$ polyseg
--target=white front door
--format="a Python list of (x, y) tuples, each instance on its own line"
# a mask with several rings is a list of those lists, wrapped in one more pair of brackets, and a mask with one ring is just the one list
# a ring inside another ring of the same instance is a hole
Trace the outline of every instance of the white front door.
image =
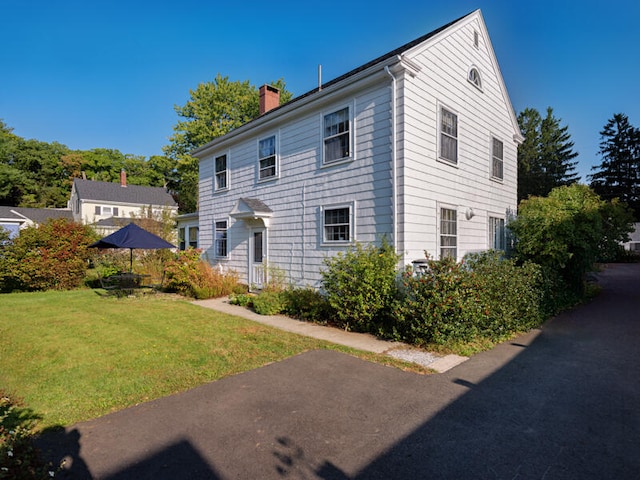
[(250, 275), (249, 282), (251, 288), (262, 289), (267, 281), (267, 274), (266, 270), (267, 264), (267, 247), (266, 228), (254, 228), (251, 232), (249, 242), (249, 255), (250, 259), (249, 272)]

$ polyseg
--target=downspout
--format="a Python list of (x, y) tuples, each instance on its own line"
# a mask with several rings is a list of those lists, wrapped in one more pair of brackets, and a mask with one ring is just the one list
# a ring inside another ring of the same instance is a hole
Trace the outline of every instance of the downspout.
[(390, 70), (388, 66), (384, 66), (384, 71), (392, 78), (392, 101), (391, 99), (392, 109), (392, 227), (393, 231), (392, 234), (393, 238), (394, 252), (398, 254), (398, 235), (397, 204), (397, 151), (396, 140), (397, 136), (396, 105), (396, 78)]

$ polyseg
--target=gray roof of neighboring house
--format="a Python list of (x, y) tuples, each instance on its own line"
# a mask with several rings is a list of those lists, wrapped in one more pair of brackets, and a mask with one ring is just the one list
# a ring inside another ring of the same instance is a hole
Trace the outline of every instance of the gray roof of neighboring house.
[(48, 219), (66, 218), (73, 221), (73, 216), (71, 210), (67, 209), (28, 208), (24, 207), (14, 207), (0, 206), (0, 218), (8, 219), (23, 220), (25, 217), (37, 224), (45, 223)]
[(108, 202), (148, 205), (154, 205), (176, 207), (177, 205), (172, 196), (162, 187), (153, 187), (134, 185), (121, 186), (120, 183), (104, 182), (80, 179), (74, 179), (74, 187), (80, 199), (84, 200)]

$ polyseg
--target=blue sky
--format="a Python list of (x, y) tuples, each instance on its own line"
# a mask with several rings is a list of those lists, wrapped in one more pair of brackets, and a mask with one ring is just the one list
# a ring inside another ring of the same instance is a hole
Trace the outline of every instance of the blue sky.
[(293, 95), (300, 95), (317, 86), (317, 67), (321, 63), (325, 82), (478, 8), (482, 11), (516, 114), (528, 106), (544, 112), (549, 105), (567, 126), (579, 155), (578, 172), (585, 178), (592, 165), (601, 163), (598, 154), (599, 132), (613, 113), (626, 113), (635, 127), (640, 127), (640, 27), (640, 4), (637, 0), (585, 1), (541, 0), (533, 2), (513, 1), (422, 0), (315, 2), (216, 1), (56, 0), (0, 0), (0, 118), (21, 137), (64, 144), (73, 149), (110, 148), (145, 157), (161, 154), (178, 119), (173, 106), (185, 104), (190, 90), (220, 74), (234, 80), (248, 80), (256, 86), (283, 77)]

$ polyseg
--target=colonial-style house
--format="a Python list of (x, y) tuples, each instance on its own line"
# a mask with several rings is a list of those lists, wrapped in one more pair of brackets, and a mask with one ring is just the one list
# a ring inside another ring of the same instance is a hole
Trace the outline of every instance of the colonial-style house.
[(461, 258), (468, 252), (504, 247), (504, 226), (517, 204), (517, 147), (522, 137), (481, 12), (477, 10), (351, 71), (279, 107), (277, 90), (268, 86), (261, 87), (261, 116), (192, 152), (200, 161), (199, 194), (199, 245), (211, 263), (237, 271), (247, 283), (260, 287), (270, 266), (282, 270), (293, 284), (319, 286), (324, 260), (359, 242), (378, 244), (385, 236), (407, 264), (424, 256)]
[(177, 213), (178, 207), (174, 199), (164, 188), (133, 185), (127, 185), (126, 172), (122, 171), (119, 183), (95, 181), (83, 179), (74, 179), (68, 207), (71, 211), (75, 221), (92, 225), (103, 234), (109, 234), (127, 224), (133, 215), (141, 215), (144, 209), (151, 208), (152, 212), (159, 214), (167, 208), (173, 214)]

